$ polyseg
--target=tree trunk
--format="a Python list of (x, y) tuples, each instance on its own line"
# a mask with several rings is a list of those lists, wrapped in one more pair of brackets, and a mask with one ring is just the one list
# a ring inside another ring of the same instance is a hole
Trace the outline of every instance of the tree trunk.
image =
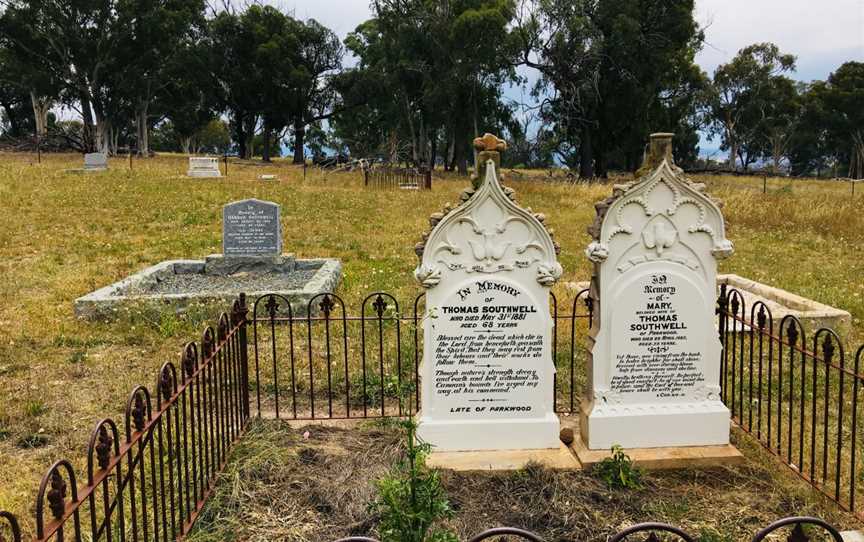
[(263, 129), (263, 138), (262, 161), (267, 162), (271, 162), (271, 140), (272, 136), (271, 129), (269, 122), (265, 119)]
[(137, 125), (138, 147), (138, 155), (144, 157), (149, 157), (150, 152), (149, 145), (149, 131), (148, 114), (149, 104), (145, 103), (140, 109), (137, 114)]
[(95, 129), (95, 147), (96, 152), (102, 152), (100, 153), (110, 154), (110, 149), (111, 133), (110, 125), (107, 120), (97, 117)]
[(301, 117), (297, 116), (294, 121), (294, 137), (293, 164), (303, 164), (305, 161), (305, 134), (306, 130), (305, 125)]
[(593, 148), (595, 159), (595, 165), (594, 176), (600, 178), (607, 178), (608, 174), (607, 169), (607, 164), (604, 139), (601, 133), (599, 133), (592, 139), (594, 150)]
[[(31, 101), (34, 113), (36, 133), (36, 136), (41, 139), (47, 136), (48, 114), (52, 104), (50, 99), (36, 96), (35, 92), (31, 91), (30, 93)], [(12, 120), (12, 116), (10, 115), (10, 123)]]
[(242, 115), (235, 111), (234, 118), (234, 126), (235, 136), (238, 146), (238, 154), (241, 158), (245, 158), (247, 154), (247, 143), (244, 120)]
[(594, 176), (593, 164), (594, 160), (594, 155), (592, 145), (592, 140), (590, 127), (586, 126), (583, 126), (581, 132), (581, 137), (579, 153), (580, 155), (580, 178), (586, 180), (592, 179)]
[(729, 144), (730, 148), (729, 153), (728, 163), (727, 164), (729, 169), (733, 172), (737, 170), (738, 148), (737, 142), (731, 140)]
[(438, 144), (438, 137), (437, 130), (434, 130), (430, 138), (430, 146), (431, 144), (428, 166), (429, 171), (434, 171), (437, 160)]
[(16, 138), (21, 136), (21, 127), (19, 121), (14, 113), (13, 104), (6, 102), (2, 102), (0, 105), (4, 109), (7, 119), (8, 117), (10, 128), (8, 135)]
[(82, 93), (80, 97), (83, 127), (83, 139), (82, 144), (84, 152), (92, 152), (98, 148), (98, 136), (97, 131), (94, 125), (93, 115), (89, 99)]
[(182, 137), (180, 138), (180, 142), (181, 148), (183, 153), (188, 155), (190, 152), (191, 145), (192, 139), (191, 137)]
[(257, 122), (257, 118), (253, 115), (247, 118), (247, 123), (244, 131), (246, 139), (246, 152), (243, 158), (249, 160), (251, 160), (254, 156), (254, 144), (255, 130)]

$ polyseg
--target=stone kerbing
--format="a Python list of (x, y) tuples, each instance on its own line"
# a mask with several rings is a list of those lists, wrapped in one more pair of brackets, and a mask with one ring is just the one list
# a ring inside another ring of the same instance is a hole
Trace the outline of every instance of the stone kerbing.
[(764, 302), (771, 312), (775, 325), (779, 325), (780, 320), (787, 315), (793, 315), (806, 324), (810, 331), (814, 331), (822, 327), (830, 328), (840, 333), (847, 333), (851, 327), (852, 316), (849, 312), (798, 295), (783, 289), (771, 286), (734, 274), (726, 274), (717, 276), (718, 284), (724, 284), (741, 292), (746, 304), (746, 318), (750, 317), (749, 313), (753, 300)]
[[(120, 293), (132, 286), (165, 274), (202, 273), (205, 266), (205, 260), (168, 260), (142, 270), (112, 284), (99, 289), (75, 300), (74, 309), (76, 318), (88, 320), (110, 320), (116, 318), (121, 309), (142, 310), (172, 307), (178, 311), (195, 304), (229, 303), (239, 294), (235, 292), (197, 292), (170, 294), (138, 295), (127, 295)], [(295, 315), (305, 314), (308, 303), (317, 294), (334, 292), (341, 281), (342, 265), (338, 259), (310, 259), (296, 261), (296, 269), (318, 267), (317, 273), (300, 289), (281, 291), (245, 291), (250, 300), (262, 295), (273, 293), (283, 295), (291, 300)]]

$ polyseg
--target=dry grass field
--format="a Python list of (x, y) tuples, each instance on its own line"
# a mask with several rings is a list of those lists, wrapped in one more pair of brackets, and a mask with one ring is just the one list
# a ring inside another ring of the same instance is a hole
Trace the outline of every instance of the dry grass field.
[[(161, 362), (178, 359), (181, 344), (200, 335), (205, 315), (150, 314), (109, 323), (82, 322), (74, 319), (72, 300), (164, 259), (197, 258), (221, 251), (221, 205), (234, 200), (252, 197), (274, 201), (282, 205), (284, 247), (300, 257), (334, 257), (343, 260), (345, 275), (339, 294), (354, 306), (369, 292), (385, 289), (401, 300), (413, 299), (418, 291), (411, 274), (417, 260), (412, 247), (428, 227), (427, 216), (448, 202), (456, 203), (468, 179), (436, 176), (432, 192), (364, 190), (360, 173), (329, 174), (310, 168), (304, 180), (303, 169), (281, 162), (270, 164), (232, 162), (227, 179), (185, 179), (186, 158), (178, 155), (134, 161), (131, 171), (125, 158), (112, 159), (110, 171), (85, 175), (66, 171), (82, 165), (81, 155), (48, 155), (35, 165), (35, 155), (0, 154), (0, 400), (0, 508), (30, 515), (34, 493), (44, 469), (58, 458), (69, 457), (80, 467), (92, 425), (103, 415), (117, 416), (133, 384), (151, 383)], [(761, 178), (705, 176), (711, 194), (724, 201), (730, 239), (736, 244), (737, 254), (722, 263), (721, 272), (733, 272), (850, 311), (854, 319), (849, 345), (860, 343), (864, 335), (864, 188), (852, 199), (848, 184), (825, 181), (771, 179), (765, 195)], [(561, 246), (565, 282), (589, 279), (589, 264), (582, 253), (589, 240), (585, 230), (594, 216), (593, 203), (611, 193), (610, 184), (580, 185), (544, 182), (540, 173), (504, 180), (516, 189), (519, 203), (545, 213)], [(258, 174), (278, 174), (279, 181), (259, 181)], [(568, 295), (560, 285), (554, 291), (563, 300)]]

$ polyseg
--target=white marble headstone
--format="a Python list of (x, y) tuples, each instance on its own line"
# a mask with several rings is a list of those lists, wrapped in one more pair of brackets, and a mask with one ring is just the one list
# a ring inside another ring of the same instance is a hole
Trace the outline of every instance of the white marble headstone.
[(218, 162), (218, 158), (214, 157), (189, 157), (189, 168), (187, 174), (190, 177), (208, 178), (217, 177), (221, 177), (221, 173)]
[(107, 154), (98, 152), (96, 153), (88, 153), (84, 155), (84, 169), (87, 170), (99, 171), (107, 169)]
[(591, 290), (595, 311), (587, 395), (582, 400), (582, 437), (590, 449), (607, 449), (616, 444), (628, 448), (729, 444), (729, 414), (719, 395), (721, 345), (715, 323), (717, 259), (732, 254), (732, 245), (725, 237), (724, 221), (718, 204), (702, 192), (704, 186), (689, 182), (672, 162), (669, 150), (656, 168), (630, 185), (616, 186), (614, 196), (598, 205), (598, 220), (590, 230), (594, 239), (586, 253), (595, 264)]
[(431, 231), (415, 276), (427, 290), (422, 374), (422, 388), (418, 435), (437, 451), (541, 449), (559, 447), (559, 423), (553, 404), (555, 370), (551, 354), (553, 322), (550, 315), (549, 290), (561, 274), (552, 238), (535, 215), (517, 205), (505, 193), (498, 181), (493, 160), (487, 161), (485, 181), (467, 202), (446, 214)]

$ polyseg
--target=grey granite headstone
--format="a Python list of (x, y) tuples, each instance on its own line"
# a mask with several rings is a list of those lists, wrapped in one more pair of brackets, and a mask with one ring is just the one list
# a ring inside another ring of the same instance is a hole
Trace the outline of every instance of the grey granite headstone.
[(107, 169), (107, 157), (105, 153), (88, 153), (84, 155), (84, 170), (92, 170), (99, 171)]
[(263, 257), (270, 256), (281, 256), (282, 252), (281, 219), (279, 204), (253, 199), (247, 199), (225, 205), (223, 209), (223, 255), (227, 258), (257, 256)]

